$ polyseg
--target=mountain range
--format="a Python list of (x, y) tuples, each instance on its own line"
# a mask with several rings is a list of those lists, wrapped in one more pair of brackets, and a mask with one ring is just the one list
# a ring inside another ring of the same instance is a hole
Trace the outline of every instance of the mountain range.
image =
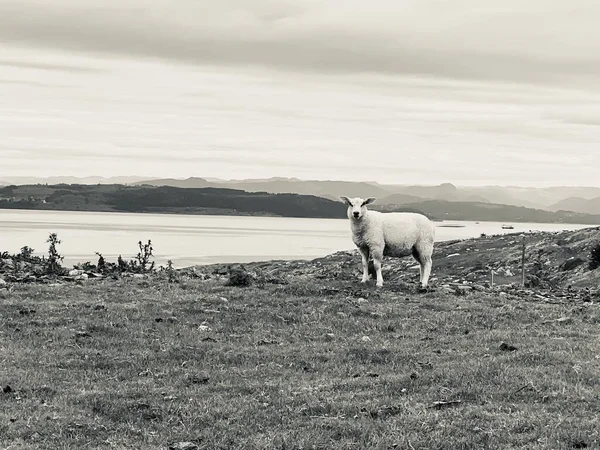
[(304, 180), (292, 178), (280, 178), (237, 180), (224, 180), (193, 177), (185, 179), (157, 179), (134, 182), (135, 185), (170, 186), (185, 188), (224, 187), (252, 192), (293, 193), (318, 196), (334, 200), (341, 195), (367, 197), (376, 197), (379, 205), (404, 205), (431, 200), (439, 200), (453, 202), (466, 202), (489, 203), (555, 211), (563, 210), (591, 214), (600, 214), (598, 207), (600, 203), (600, 187), (578, 187), (562, 186), (538, 188), (532, 188), (512, 186), (483, 186), (479, 187), (459, 186), (449, 183), (431, 186), (392, 185), (366, 181), (360, 182), (338, 181)]
[(119, 184), (137, 186), (166, 186), (182, 188), (223, 188), (254, 192), (261, 192), (275, 194), (298, 194), (315, 196), (337, 201), (340, 195), (377, 198), (377, 204), (383, 207), (397, 207), (435, 200), (439, 201), (504, 205), (550, 211), (569, 211), (585, 214), (600, 214), (600, 187), (582, 187), (560, 186), (538, 188), (511, 186), (458, 186), (448, 183), (433, 186), (385, 184), (369, 181), (330, 181), (277, 177), (261, 179), (227, 180), (216, 178), (191, 177), (184, 179), (169, 178), (157, 179), (149, 179), (137, 176), (125, 176), (121, 177), (51, 177), (47, 178), (25, 177), (0, 177), (0, 185), (65, 184), (93, 185)]
[[(330, 199), (315, 195), (288, 193), (249, 192), (244, 190), (219, 187), (189, 188), (145, 185), (139, 186), (129, 186), (118, 184), (97, 184), (93, 185), (71, 184), (56, 185), (38, 184), (0, 187), (0, 209), (19, 209), (89, 211), (106, 211), (226, 215), (252, 215), (313, 218), (346, 218), (346, 206), (338, 199)], [(486, 202), (442, 200), (438, 199), (418, 200), (408, 194), (393, 194), (390, 198), (403, 202), (402, 205), (377, 202), (371, 208), (382, 211), (410, 211), (423, 213), (434, 220), (459, 220), (509, 222), (569, 223), (600, 225), (600, 215), (595, 215), (565, 211), (553, 211)], [(441, 189), (452, 189), (446, 186)]]

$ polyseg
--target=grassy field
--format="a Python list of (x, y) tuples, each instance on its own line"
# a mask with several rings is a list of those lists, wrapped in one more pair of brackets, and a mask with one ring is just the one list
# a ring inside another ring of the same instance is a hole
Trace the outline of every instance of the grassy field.
[(539, 449), (600, 448), (600, 309), (596, 303), (542, 303), (534, 298), (517, 300), (482, 292), (461, 296), (437, 293), (409, 294), (391, 284), (380, 290), (354, 282), (297, 278), (285, 285), (230, 287), (219, 281), (184, 280), (171, 285), (158, 276), (148, 279), (127, 279), (55, 286), (15, 285), (0, 292), (0, 449), (166, 449), (174, 443), (190, 442), (202, 449), (453, 449), (518, 448)]

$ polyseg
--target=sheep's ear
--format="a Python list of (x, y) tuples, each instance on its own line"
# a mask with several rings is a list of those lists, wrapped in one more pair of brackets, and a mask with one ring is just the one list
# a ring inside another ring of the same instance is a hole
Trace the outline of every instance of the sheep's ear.
[(352, 203), (348, 197), (344, 196), (343, 196), (338, 197), (342, 200), (342, 202), (346, 203), (348, 206), (352, 206)]
[(369, 198), (368, 198), (363, 202), (363, 206), (366, 205), (370, 204), (374, 202), (375, 202), (376, 198), (372, 197)]

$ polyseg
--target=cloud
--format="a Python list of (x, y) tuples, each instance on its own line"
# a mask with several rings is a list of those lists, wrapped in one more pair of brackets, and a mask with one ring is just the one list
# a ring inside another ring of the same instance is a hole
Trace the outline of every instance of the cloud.
[(65, 72), (80, 72), (85, 73), (98, 72), (101, 70), (99, 69), (83, 66), (67, 65), (55, 63), (50, 63), (34, 62), (30, 61), (26, 62), (6, 59), (0, 59), (0, 66), (6, 66), (14, 68), (36, 69), (43, 70)]
[(346, 0), (342, 3), (325, 0), (205, 0), (153, 1), (151, 8), (146, 0), (56, 0), (51, 3), (44, 0), (4, 0), (0, 6), (0, 39), (7, 42), (91, 52), (133, 55), (199, 64), (261, 65), (283, 69), (322, 72), (376, 72), (398, 74), (426, 73), (445, 77), (523, 81), (579, 81), (596, 84), (600, 70), (600, 31), (596, 20), (600, 13), (600, 4), (595, 0), (528, 0), (506, 0), (502, 1), (460, 0), (449, 2), (442, 0)]

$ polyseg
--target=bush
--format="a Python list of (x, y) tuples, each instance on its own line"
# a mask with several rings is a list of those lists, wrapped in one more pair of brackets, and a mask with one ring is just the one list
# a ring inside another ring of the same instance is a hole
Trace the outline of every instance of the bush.
[(100, 273), (104, 273), (107, 271), (107, 267), (106, 262), (102, 254), (98, 252), (95, 252), (98, 257), (97, 268), (97, 269)]
[(56, 233), (51, 233), (48, 238), (46, 242), (49, 243), (48, 255), (47, 266), (47, 273), (54, 275), (60, 274), (63, 270), (61, 263), (63, 261), (64, 257), (58, 253), (57, 246), (62, 242), (58, 238)]
[(167, 262), (167, 266), (165, 270), (167, 275), (168, 282), (171, 283), (177, 282), (177, 275), (175, 270), (173, 266), (172, 260), (169, 259)]
[(589, 268), (590, 270), (594, 270), (600, 267), (600, 243), (598, 243), (591, 251), (589, 263)]
[[(153, 255), (153, 249), (152, 245), (151, 240), (148, 240), (147, 244), (142, 244), (142, 241), (139, 241), (138, 244), (140, 250), (136, 257), (137, 261), (142, 272), (153, 271), (155, 263), (153, 262), (150, 264), (149, 260)], [(150, 267), (147, 267), (149, 263)]]
[(240, 265), (241, 266), (233, 268), (229, 267), (229, 279), (227, 283), (228, 286), (237, 286), (241, 287), (250, 286), (253, 280), (252, 276), (248, 273), (244, 267)]

